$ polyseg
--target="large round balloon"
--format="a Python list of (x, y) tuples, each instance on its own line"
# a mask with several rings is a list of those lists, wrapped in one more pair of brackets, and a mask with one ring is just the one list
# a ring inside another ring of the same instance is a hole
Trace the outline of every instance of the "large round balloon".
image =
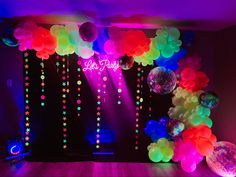
[(229, 142), (223, 141), (215, 143), (215, 144), (213, 152), (208, 156), (206, 158), (207, 163), (211, 170), (217, 174), (221, 176), (236, 176), (236, 145)]
[(134, 64), (134, 58), (131, 56), (123, 55), (125, 56), (120, 57), (119, 59), (120, 65), (123, 70), (128, 70), (132, 68)]
[(1, 36), (2, 42), (6, 45), (10, 47), (14, 47), (18, 46), (18, 44), (17, 39), (14, 37), (13, 32), (14, 34), (14, 29), (12, 28), (6, 28), (3, 32)]
[(92, 23), (90, 22), (86, 22), (84, 23), (80, 26), (79, 31), (80, 36), (84, 41), (91, 42), (95, 41), (97, 39), (98, 33), (97, 27)]
[(147, 78), (147, 82), (148, 84), (150, 89), (154, 92), (162, 95), (167, 94), (173, 91), (176, 85), (176, 81), (177, 81), (175, 73), (171, 70), (167, 69), (163, 67), (157, 67), (153, 69), (152, 69), (149, 74)]
[(216, 94), (213, 92), (207, 91), (209, 92), (206, 92), (202, 93), (199, 97), (199, 102), (201, 105), (210, 109), (215, 108), (218, 104), (219, 103), (219, 99), (217, 95), (218, 94)]

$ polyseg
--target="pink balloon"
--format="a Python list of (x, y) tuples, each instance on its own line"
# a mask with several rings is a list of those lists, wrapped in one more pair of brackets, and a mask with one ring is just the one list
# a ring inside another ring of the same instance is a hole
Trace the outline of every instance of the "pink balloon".
[(203, 160), (203, 156), (202, 156), (199, 154), (194, 146), (194, 145), (191, 144), (191, 142), (184, 140), (179, 140), (174, 143), (174, 154), (172, 158), (172, 160), (176, 162), (180, 161), (181, 163), (181, 167), (182, 167), (184, 171), (189, 172), (193, 172), (196, 168), (197, 164)]
[(23, 51), (28, 49), (32, 49), (32, 45), (33, 35), (34, 32), (37, 27), (37, 25), (33, 22), (25, 22), (24, 24), (19, 27), (15, 29), (14, 33), (14, 37), (18, 40), (19, 48), (20, 51)]
[(185, 171), (190, 173), (191, 172), (195, 171), (197, 166), (196, 163), (194, 163), (190, 161), (182, 161), (181, 164), (182, 169)]
[(106, 53), (111, 55), (116, 53), (116, 49), (115, 44), (113, 41), (109, 40), (107, 40), (104, 45), (104, 50)]

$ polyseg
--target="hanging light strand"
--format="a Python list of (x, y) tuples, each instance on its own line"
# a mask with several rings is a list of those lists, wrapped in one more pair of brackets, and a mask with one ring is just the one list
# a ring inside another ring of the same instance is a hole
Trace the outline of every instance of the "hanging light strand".
[(63, 149), (67, 149), (67, 93), (69, 92), (68, 85), (68, 81), (69, 83), (68, 78), (69, 78), (68, 71), (69, 71), (68, 68), (68, 62), (67, 64), (68, 60), (67, 61), (65, 57), (64, 57), (62, 59), (62, 110), (63, 118), (62, 122), (63, 130), (63, 138), (62, 142), (63, 146), (62, 144)]
[(98, 76), (97, 91), (97, 105), (96, 120), (96, 149), (99, 149), (100, 147), (100, 131), (101, 115), (101, 105), (102, 99), (101, 94), (102, 96), (101, 91), (101, 72), (98, 72)]
[(80, 117), (81, 115), (81, 84), (82, 86), (81, 73), (82, 69), (81, 65), (81, 61), (79, 59), (77, 62), (77, 71), (78, 75), (77, 86), (77, 117)]
[(120, 105), (122, 104), (121, 98), (122, 88), (122, 71), (120, 71), (118, 79), (118, 91), (117, 89), (118, 95), (118, 99), (117, 104)]
[(24, 95), (25, 100), (25, 104), (24, 110), (25, 110), (24, 114), (25, 128), (24, 137), (25, 147), (29, 147), (30, 145), (30, 136), (29, 138), (30, 132), (30, 112), (29, 95), (29, 88), (30, 84), (29, 71), (29, 65), (28, 52), (26, 52), (23, 54), (24, 58), (24, 71), (25, 71), (24, 75), (25, 91), (24, 89), (25, 97)]
[(45, 98), (46, 100), (45, 93), (45, 66), (44, 59), (42, 59), (40, 63), (41, 67), (41, 73), (40, 77), (41, 81), (41, 97), (40, 95), (41, 102), (40, 103), (43, 108), (45, 105)]
[(136, 111), (135, 128), (135, 150), (138, 150), (139, 148), (139, 130), (140, 124), (139, 126), (140, 119), (140, 115), (143, 108), (142, 104), (143, 102), (142, 94), (143, 86), (143, 79), (144, 81), (143, 72), (144, 72), (142, 67), (139, 63), (139, 65), (137, 69), (137, 81), (136, 98)]

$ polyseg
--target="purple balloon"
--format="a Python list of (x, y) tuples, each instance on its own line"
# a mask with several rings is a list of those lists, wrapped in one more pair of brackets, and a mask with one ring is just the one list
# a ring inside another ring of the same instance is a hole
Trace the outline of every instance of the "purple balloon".
[(98, 32), (97, 28), (93, 23), (89, 22), (86, 22), (84, 23), (80, 26), (79, 31), (80, 36), (83, 40), (88, 42), (92, 42), (96, 40), (98, 36)]

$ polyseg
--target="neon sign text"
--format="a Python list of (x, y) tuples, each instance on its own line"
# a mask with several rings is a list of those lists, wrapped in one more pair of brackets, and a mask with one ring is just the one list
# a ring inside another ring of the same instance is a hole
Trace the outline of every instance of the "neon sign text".
[(110, 69), (114, 70), (112, 71), (117, 71), (117, 70), (120, 66), (119, 67), (119, 62), (117, 61), (110, 61), (107, 59), (102, 59), (104, 60), (99, 60), (99, 62), (96, 62), (92, 60), (85, 61), (83, 65), (83, 71), (87, 71), (87, 70), (91, 71), (95, 70), (99, 71), (103, 71), (105, 68)]

